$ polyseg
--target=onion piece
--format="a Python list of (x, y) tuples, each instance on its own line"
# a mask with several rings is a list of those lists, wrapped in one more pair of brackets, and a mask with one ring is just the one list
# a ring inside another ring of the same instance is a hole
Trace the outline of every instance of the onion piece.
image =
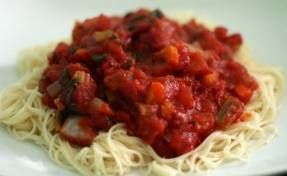
[(83, 123), (82, 123), (84, 119), (87, 119), (87, 117), (79, 116), (69, 116), (65, 121), (60, 131), (60, 136), (70, 142), (70, 143), (82, 146), (86, 146), (91, 144), (96, 134), (95, 133), (89, 126), (83, 126)]
[(54, 97), (61, 91), (62, 87), (59, 80), (58, 80), (54, 82), (47, 87), (47, 91), (50, 96), (53, 97)]
[(227, 114), (233, 102), (233, 98), (230, 97), (226, 99), (222, 106), (217, 114), (217, 119), (220, 123), (223, 122), (223, 121)]
[(49, 96), (54, 97), (55, 97), (63, 90), (61, 89), (65, 89), (66, 85), (69, 84), (70, 80), (69, 82), (70, 78), (69, 73), (67, 68), (65, 68), (61, 73), (61, 74), (58, 79), (59, 80), (57, 80), (48, 86), (46, 89), (49, 95)]
[(94, 38), (96, 42), (103, 42), (108, 39), (112, 38), (116, 38), (117, 37), (115, 32), (114, 32), (111, 30), (106, 30), (102, 31), (97, 31), (93, 33), (93, 38)]

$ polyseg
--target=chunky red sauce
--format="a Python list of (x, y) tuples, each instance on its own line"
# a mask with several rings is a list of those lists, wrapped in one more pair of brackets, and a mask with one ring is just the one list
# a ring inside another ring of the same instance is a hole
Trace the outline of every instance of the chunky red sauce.
[(59, 111), (60, 135), (71, 143), (84, 146), (90, 144), (99, 131), (106, 131), (113, 125), (117, 123), (124, 123), (128, 130), (129, 134), (137, 136), (152, 146), (159, 155), (165, 157), (174, 157), (190, 151), (199, 145), (209, 134), (218, 129), (223, 129), (239, 121), (243, 120), (242, 115), (245, 106), (258, 86), (255, 80), (247, 71), (244, 66), (235, 61), (233, 57), (242, 44), (241, 34), (229, 34), (226, 28), (220, 26), (211, 31), (193, 19), (185, 24), (180, 24), (168, 18), (159, 10), (150, 11), (141, 9), (127, 14), (123, 17), (101, 15), (75, 24), (73, 31), (71, 44), (60, 42), (49, 57), (49, 65), (44, 72), (39, 87), (43, 95), (42, 100), (44, 104)]

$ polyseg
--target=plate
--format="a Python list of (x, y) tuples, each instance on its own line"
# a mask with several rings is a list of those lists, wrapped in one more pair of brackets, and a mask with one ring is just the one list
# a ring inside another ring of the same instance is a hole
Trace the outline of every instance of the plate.
[[(1, 31), (0, 36), (0, 89), (6, 86), (17, 80), (17, 76), (14, 67), (17, 55), (20, 49), (29, 47), (68, 37), (75, 21), (95, 16), (102, 12), (109, 14), (119, 14), (140, 7), (160, 8), (164, 11), (169, 12), (174, 12), (191, 11), (197, 16), (202, 17), (218, 24), (223, 24), (233, 31), (238, 31), (243, 34), (245, 40), (251, 47), (254, 55), (258, 58), (258, 62), (263, 63), (277, 65), (283, 69), (287, 67), (287, 9), (287, 1), (282, 1), (278, 0), (268, 1), (255, 0), (251, 1), (210, 0), (192, 1), (159, 0), (155, 1), (142, 0), (138, 1), (130, 0), (109, 0), (101, 1), (83, 0), (79, 1), (73, 0), (51, 0), (47, 1), (41, 0), (27, 0), (23, 1), (11, 0), (8, 1), (0, 0), (0, 27)], [(47, 153), (37, 146), (26, 141), (18, 141), (8, 134), (6, 129), (0, 125), (0, 176), (17, 176), (21, 175), (38, 176), (52, 176), (56, 175), (67, 176), (77, 175), (76, 173), (63, 169), (50, 160)], [(282, 98), (281, 106), (278, 117), (276, 121), (279, 131), (279, 135), (267, 145), (252, 154), (247, 163), (237, 166), (225, 166), (211, 172), (210, 175), (214, 176), (227, 175), (255, 175), (270, 174), (287, 171), (287, 130), (286, 126), (287, 122), (286, 116), (287, 112), (287, 98), (286, 92)]]

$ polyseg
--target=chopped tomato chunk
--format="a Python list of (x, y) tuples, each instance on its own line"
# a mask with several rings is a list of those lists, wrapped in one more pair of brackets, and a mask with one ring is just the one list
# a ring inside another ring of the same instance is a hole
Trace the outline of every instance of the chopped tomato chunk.
[(214, 31), (215, 35), (219, 40), (223, 41), (227, 36), (228, 30), (224, 27), (216, 27)]
[(241, 46), (243, 42), (242, 38), (240, 34), (234, 34), (229, 36), (225, 39), (225, 43), (231, 47), (234, 51), (237, 51), (240, 46)]
[(188, 71), (192, 74), (196, 75), (209, 73), (210, 71), (208, 66), (206, 62), (203, 57), (204, 57), (201, 53), (197, 52), (191, 52), (190, 55), (191, 59), (190, 57), (190, 64), (188, 66)]
[(171, 148), (175, 151), (177, 155), (180, 155), (188, 152), (192, 150), (199, 145), (201, 141), (200, 138), (197, 133), (190, 131), (175, 131), (172, 135), (170, 140), (170, 144)]
[(206, 112), (200, 112), (192, 115), (192, 117), (194, 124), (193, 129), (195, 132), (202, 133), (207, 133), (212, 129), (214, 128), (215, 124), (215, 117), (212, 113)]
[(87, 111), (92, 115), (96, 115), (100, 114), (105, 115), (112, 115), (112, 110), (109, 105), (109, 104), (98, 98), (94, 98), (90, 103), (88, 107), (88, 110)]
[(243, 102), (248, 102), (250, 99), (252, 94), (252, 90), (241, 84), (239, 84), (239, 85), (235, 87), (235, 91), (236, 93)]
[(88, 61), (91, 57), (91, 55), (88, 50), (89, 49), (85, 49), (81, 48), (77, 50), (76, 51), (70, 58), (70, 61), (77, 62), (75, 61), (80, 61), (84, 62)]
[(154, 81), (152, 82), (151, 83), (150, 88), (148, 92), (147, 99), (147, 103), (151, 104), (156, 103), (161, 103), (165, 98), (165, 88), (163, 84), (159, 82)]
[(183, 106), (187, 108), (191, 108), (193, 104), (193, 97), (191, 87), (189, 87), (182, 83), (180, 83), (179, 86), (178, 100), (183, 104)]
[(137, 135), (143, 139), (146, 143), (151, 144), (157, 139), (155, 138), (162, 136), (166, 127), (166, 122), (163, 120), (155, 116), (150, 116), (152, 117), (148, 117), (140, 119), (138, 123), (137, 131)]

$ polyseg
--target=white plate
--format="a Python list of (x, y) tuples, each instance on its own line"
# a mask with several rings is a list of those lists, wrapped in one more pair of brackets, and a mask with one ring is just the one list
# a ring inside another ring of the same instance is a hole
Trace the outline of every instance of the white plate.
[[(224, 24), (234, 31), (240, 31), (243, 35), (245, 40), (252, 47), (253, 51), (259, 62), (277, 65), (283, 68), (287, 68), (287, 1), (280, 0), (264, 1), (258, 0), (248, 1), (212, 0), (190, 1), (144, 0), (140, 1), (128, 0), (114, 0), (96, 1), (89, 0), (85, 1), (67, 0), (51, 0), (47, 1), (41, 0), (28, 0), (24, 1), (16, 0), (0, 0), (0, 67), (1, 71), (0, 78), (0, 88), (4, 87), (16, 80), (16, 75), (13, 67), (18, 52), (21, 48), (25, 48), (63, 38), (70, 35), (73, 24), (76, 19), (81, 19), (94, 16), (102, 12), (109, 13), (119, 13), (139, 7), (159, 7), (164, 10), (175, 11), (193, 11), (195, 15), (201, 16), (217, 23)], [(56, 175), (67, 176), (77, 175), (76, 174), (59, 167), (50, 160), (45, 152), (37, 146), (28, 142), (19, 142), (9, 135), (1, 125), (0, 130), (0, 176), (17, 176), (21, 175), (38, 176), (52, 176)], [(287, 108), (282, 108), (287, 105), (286, 93), (283, 98), (282, 106), (277, 123), (279, 130), (279, 136), (270, 143), (252, 155), (247, 164), (241, 166), (220, 168), (214, 171), (211, 175), (252, 175), (256, 174), (260, 175), (287, 171), (287, 135), (286, 120)]]

